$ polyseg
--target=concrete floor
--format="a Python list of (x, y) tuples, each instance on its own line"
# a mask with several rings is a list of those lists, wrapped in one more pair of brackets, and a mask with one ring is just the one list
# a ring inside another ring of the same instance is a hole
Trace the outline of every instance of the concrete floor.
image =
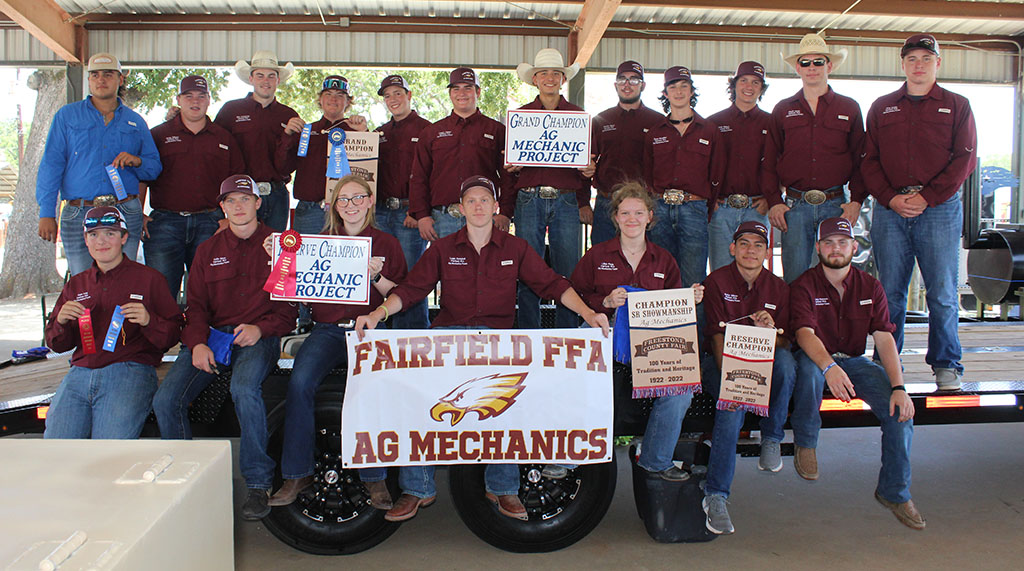
[[(302, 570), (338, 567), (393, 569), (473, 569), (520, 566), (544, 569), (662, 569), (672, 567), (750, 569), (1013, 569), (1024, 557), (1024, 428), (1020, 424), (927, 426), (916, 429), (913, 450), (914, 500), (929, 524), (921, 533), (904, 527), (872, 498), (880, 462), (879, 431), (876, 427), (822, 430), (818, 454), (821, 478), (817, 483), (801, 480), (792, 468), (792, 457), (784, 457), (785, 468), (776, 475), (757, 471), (755, 458), (739, 458), (729, 509), (737, 532), (703, 544), (658, 544), (649, 538), (636, 514), (625, 450), (619, 449), (619, 478), (613, 503), (599, 526), (583, 540), (561, 551), (544, 554), (511, 554), (492, 547), (475, 537), (458, 518), (448, 493), (444, 470), (438, 471), (439, 496), (436, 504), (405, 524), (385, 542), (360, 554), (337, 557), (314, 556), (290, 549), (267, 532), (263, 524), (235, 521), (237, 570)], [(236, 468), (236, 507), (244, 493)]]

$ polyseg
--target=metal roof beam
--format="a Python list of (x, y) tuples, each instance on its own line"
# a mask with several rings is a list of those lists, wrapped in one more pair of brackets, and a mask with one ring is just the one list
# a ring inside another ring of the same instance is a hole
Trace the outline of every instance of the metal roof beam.
[(81, 28), (71, 23), (71, 16), (57, 5), (56, 0), (0, 0), (0, 11), (49, 48), (59, 57), (67, 62), (78, 64), (83, 63), (84, 51), (84, 34)]
[(577, 33), (575, 40), (576, 54), (570, 54), (570, 58), (576, 63), (585, 68), (598, 45), (622, 0), (586, 0), (582, 9), (575, 23), (574, 29)]

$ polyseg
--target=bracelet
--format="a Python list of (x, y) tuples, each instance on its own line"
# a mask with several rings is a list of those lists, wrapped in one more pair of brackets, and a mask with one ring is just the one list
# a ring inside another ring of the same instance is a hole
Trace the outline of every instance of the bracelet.
[(832, 368), (838, 365), (837, 364), (834, 360), (832, 363), (825, 367), (822, 371), (823, 376)]
[(389, 317), (389, 312), (385, 304), (381, 304), (378, 308), (379, 309), (383, 309), (385, 313), (385, 314), (384, 318), (380, 321), (386, 321)]
[(905, 386), (901, 384), (902, 385), (892, 386), (891, 389), (893, 391), (901, 391), (906, 392), (906, 388)]

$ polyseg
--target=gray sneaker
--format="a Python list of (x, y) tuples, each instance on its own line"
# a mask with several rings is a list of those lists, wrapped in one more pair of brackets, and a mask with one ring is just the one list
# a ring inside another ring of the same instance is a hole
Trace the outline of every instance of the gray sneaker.
[(705, 496), (702, 502), (703, 509), (707, 516), (706, 522), (706, 526), (708, 530), (715, 534), (731, 534), (735, 531), (726, 507), (727, 503), (725, 497), (718, 495)]
[(558, 480), (566, 478), (568, 474), (568, 469), (563, 466), (552, 464), (547, 464), (542, 470), (542, 476), (545, 478)]
[(934, 372), (936, 379), (937, 387), (939, 391), (956, 391), (961, 389), (961, 373), (955, 369), (949, 368), (935, 368)]
[(758, 464), (758, 468), (763, 471), (778, 472), (783, 468), (783, 462), (781, 456), (781, 446), (779, 442), (765, 439), (761, 441), (760, 456)]

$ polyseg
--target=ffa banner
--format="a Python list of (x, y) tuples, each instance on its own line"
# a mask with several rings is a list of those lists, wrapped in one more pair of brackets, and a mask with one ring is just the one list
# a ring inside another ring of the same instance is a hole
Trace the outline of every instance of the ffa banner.
[(768, 416), (772, 373), (777, 330), (773, 328), (728, 324), (725, 330), (722, 365), (722, 377), (720, 395), (717, 405), (717, 409), (749, 411), (762, 416)]
[(628, 292), (627, 297), (629, 320), (633, 390), (633, 398), (645, 398), (701, 392), (695, 304), (693, 290), (689, 288), (680, 289)]
[[(368, 182), (375, 198), (377, 195), (378, 164), (379, 152), (379, 142), (380, 134), (376, 132), (363, 132), (345, 131), (344, 146), (350, 172), (361, 176)], [(328, 178), (325, 189), (325, 202), (329, 202), (331, 192), (338, 178)], [(330, 173), (330, 164), (328, 170)]]
[(590, 115), (584, 111), (508, 110), (507, 115), (505, 162), (512, 165), (578, 168), (588, 166), (590, 159)]
[[(371, 248), (372, 239), (368, 237), (333, 236), (327, 235), (302, 235), (298, 248), (294, 253), (294, 277), (289, 276), (285, 289), (271, 291), (271, 300), (310, 301), (341, 304), (369, 304), (369, 290), (370, 284), (368, 264)], [(272, 266), (277, 268), (282, 251), (278, 233), (273, 233), (273, 248)]]
[(351, 331), (348, 335), (348, 375), (342, 415), (341, 448), (344, 467), (485, 463), (599, 463), (611, 461), (613, 404), (610, 342), (596, 329), (492, 330), (458, 330), (369, 330), (361, 343)]

